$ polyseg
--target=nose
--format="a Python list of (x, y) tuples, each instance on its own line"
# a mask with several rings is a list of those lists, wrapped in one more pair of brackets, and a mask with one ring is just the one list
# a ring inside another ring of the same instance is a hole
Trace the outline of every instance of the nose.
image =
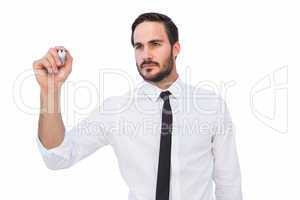
[(152, 50), (147, 47), (144, 47), (142, 54), (142, 59), (145, 60), (152, 60), (153, 56), (151, 51)]

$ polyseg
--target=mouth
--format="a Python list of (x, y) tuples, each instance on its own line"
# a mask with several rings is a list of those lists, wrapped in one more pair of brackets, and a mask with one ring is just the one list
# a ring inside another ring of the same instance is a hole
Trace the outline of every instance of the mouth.
[(157, 67), (157, 65), (155, 64), (143, 64), (142, 67), (142, 69), (147, 68)]

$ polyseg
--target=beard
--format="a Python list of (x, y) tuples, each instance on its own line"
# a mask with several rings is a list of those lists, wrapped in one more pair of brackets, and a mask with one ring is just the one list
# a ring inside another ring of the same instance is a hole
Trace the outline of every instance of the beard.
[[(142, 66), (145, 62), (143, 62), (139, 67), (136, 63), (138, 71), (140, 75), (145, 81), (158, 82), (162, 80), (170, 75), (172, 71), (174, 62), (173, 59), (173, 54), (171, 50), (171, 53), (166, 62), (164, 63), (163, 64), (163, 68), (155, 75), (151, 77), (148, 77), (142, 74), (141, 70)], [(159, 68), (159, 64), (155, 62), (152, 62), (158, 65)]]

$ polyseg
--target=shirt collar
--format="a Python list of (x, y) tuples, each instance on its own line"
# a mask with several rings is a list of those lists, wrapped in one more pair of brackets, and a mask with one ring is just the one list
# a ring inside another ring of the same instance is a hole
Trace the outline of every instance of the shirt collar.
[(160, 93), (164, 91), (168, 90), (173, 94), (169, 97), (171, 98), (175, 98), (177, 99), (181, 97), (183, 93), (183, 84), (182, 80), (178, 77), (168, 88), (163, 90), (156, 86), (146, 81), (143, 81), (141, 89), (143, 93), (144, 94), (153, 101), (157, 101), (160, 97), (159, 98)]

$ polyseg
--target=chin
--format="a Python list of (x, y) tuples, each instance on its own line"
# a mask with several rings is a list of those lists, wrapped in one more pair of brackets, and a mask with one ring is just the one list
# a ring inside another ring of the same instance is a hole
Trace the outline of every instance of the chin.
[(144, 77), (143, 75), (144, 79), (148, 80), (155, 79), (156, 76), (154, 75), (144, 75)]
[(156, 74), (144, 73), (142, 74), (141, 74), (143, 78), (147, 80), (152, 79), (156, 77)]

